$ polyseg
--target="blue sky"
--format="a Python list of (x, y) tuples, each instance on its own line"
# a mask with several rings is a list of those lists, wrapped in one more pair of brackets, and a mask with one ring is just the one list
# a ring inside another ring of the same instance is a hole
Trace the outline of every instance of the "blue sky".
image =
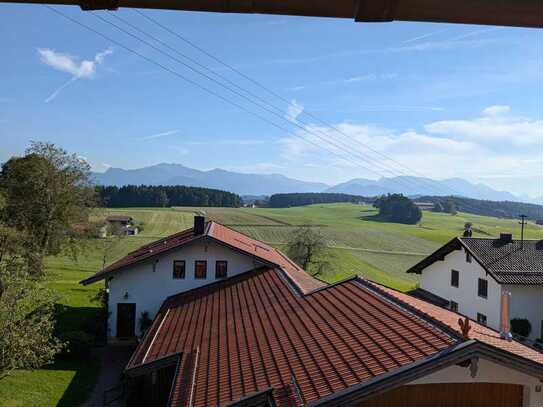
[[(353, 178), (374, 178), (392, 173), (373, 164), (383, 158), (364, 148), (362, 143), (418, 172), (434, 178), (461, 177), (517, 193), (543, 197), (543, 110), (543, 30), (420, 23), (355, 23), (351, 20), (152, 11), (146, 13), (273, 90), (291, 104), (274, 97), (155, 26), (132, 10), (121, 10), (116, 14), (274, 105), (281, 114), (273, 116), (171, 60), (77, 7), (57, 7), (63, 12), (146, 56), (280, 125), (281, 130), (205, 92), (39, 5), (0, 5), (0, 41), (3, 62), (0, 67), (0, 161), (23, 152), (30, 140), (51, 141), (86, 158), (97, 171), (105, 171), (109, 167), (136, 168), (162, 162), (174, 162), (201, 169), (222, 168), (245, 172), (280, 173), (301, 179), (334, 183)], [(344, 151), (321, 141), (325, 137), (337, 140), (358, 156), (347, 160)], [(308, 112), (341, 130), (341, 134), (304, 114)], [(97, 15), (123, 25), (105, 11)], [(360, 164), (359, 155), (370, 156), (371, 163)]]

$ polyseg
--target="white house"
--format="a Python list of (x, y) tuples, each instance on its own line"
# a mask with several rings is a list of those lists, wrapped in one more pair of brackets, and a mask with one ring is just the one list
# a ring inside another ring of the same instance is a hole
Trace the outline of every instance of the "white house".
[(193, 228), (167, 237), (137, 249), (81, 283), (85, 285), (104, 279), (109, 292), (108, 309), (110, 316), (108, 322), (108, 334), (110, 340), (132, 338), (140, 334), (140, 319), (143, 312), (147, 312), (151, 320), (155, 316), (165, 299), (170, 296), (216, 282), (265, 265), (286, 269), (292, 275), (308, 282), (310, 287), (318, 287), (324, 284), (308, 277), (305, 272), (274, 248), (215, 222), (206, 222), (202, 216), (196, 216)]
[(531, 326), (530, 339), (543, 338), (543, 241), (529, 240), (513, 240), (511, 234), (501, 234), (499, 239), (461, 237), (455, 238), (406, 272), (421, 274), (419, 294), (435, 302), (435, 296), (440, 297), (452, 309), (494, 329), (504, 331), (508, 330), (507, 323), (513, 319), (527, 319)]

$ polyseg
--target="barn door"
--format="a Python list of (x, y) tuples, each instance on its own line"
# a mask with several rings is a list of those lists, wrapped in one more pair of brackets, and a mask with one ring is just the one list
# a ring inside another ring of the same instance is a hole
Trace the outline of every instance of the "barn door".
[(117, 306), (117, 338), (130, 338), (135, 336), (135, 322), (136, 304), (132, 303), (118, 303)]

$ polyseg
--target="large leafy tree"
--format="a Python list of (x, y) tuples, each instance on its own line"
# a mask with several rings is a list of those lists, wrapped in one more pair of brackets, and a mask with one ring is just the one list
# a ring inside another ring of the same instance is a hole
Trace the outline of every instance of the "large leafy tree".
[(300, 227), (293, 232), (289, 240), (287, 252), (288, 256), (305, 270), (315, 275), (323, 272), (329, 265), (330, 252), (328, 253), (326, 238), (320, 231), (315, 228), (309, 227)]
[(45, 256), (58, 254), (65, 247), (74, 248), (76, 239), (70, 232), (75, 224), (87, 221), (91, 209), (95, 203), (95, 192), (90, 181), (90, 166), (76, 155), (72, 155), (50, 143), (33, 142), (23, 157), (14, 157), (3, 164), (0, 173), (0, 191), (4, 197), (4, 207), (0, 214), (2, 223), (17, 230), (24, 235), (31, 237), (25, 242), (28, 258), (32, 258), (35, 273), (43, 272), (42, 263)]

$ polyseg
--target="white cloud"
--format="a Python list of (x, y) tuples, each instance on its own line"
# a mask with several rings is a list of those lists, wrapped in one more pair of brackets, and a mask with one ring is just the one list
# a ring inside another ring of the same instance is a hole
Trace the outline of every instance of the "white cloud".
[(288, 107), (287, 112), (285, 116), (285, 118), (292, 122), (296, 122), (298, 117), (302, 114), (304, 110), (304, 106), (298, 103), (297, 102), (296, 100), (292, 100), (289, 106)]
[[(281, 158), (289, 170), (288, 175), (331, 183), (353, 178), (376, 178), (376, 172), (383, 176), (407, 174), (421, 174), (434, 178), (463, 177), (473, 181), (491, 177), (525, 177), (529, 175), (542, 173), (543, 161), (537, 148), (526, 148), (527, 145), (543, 145), (543, 121), (509, 115), (510, 109), (502, 107), (485, 109), (488, 115), (469, 120), (447, 120), (427, 124), (422, 131), (409, 130), (399, 131), (375, 127), (357, 123), (339, 123), (334, 126), (341, 130), (341, 134), (332, 129), (313, 125), (306, 127), (309, 132), (323, 134), (328, 140), (343, 140), (341, 144), (356, 155), (350, 155), (340, 148), (327, 144), (316, 135), (301, 131), (297, 132), (299, 137), (294, 136), (282, 138), (278, 143), (282, 147)], [(368, 146), (389, 158), (365, 148), (362, 144)], [(397, 162), (402, 163), (412, 170), (397, 166)], [(370, 171), (361, 167), (368, 167)]]
[(456, 139), (468, 140), (483, 144), (490, 149), (499, 150), (505, 149), (510, 146), (523, 147), (531, 145), (543, 145), (543, 120), (536, 120), (528, 118), (511, 116), (509, 107), (496, 105), (484, 109), (481, 117), (469, 120), (445, 120), (432, 123), (425, 126), (426, 131), (435, 135), (445, 136)]
[(37, 50), (40, 57), (41, 62), (51, 67), (56, 70), (70, 74), (71, 78), (58, 88), (53, 91), (51, 95), (46, 98), (45, 101), (47, 103), (55, 99), (60, 93), (64, 89), (79, 79), (92, 79), (95, 75), (97, 66), (104, 62), (105, 57), (112, 54), (113, 50), (110, 48), (96, 54), (92, 60), (85, 60), (79, 61), (79, 58), (64, 53), (60, 53), (48, 48), (40, 48)]
[(141, 139), (144, 140), (151, 140), (168, 136), (180, 133), (178, 129), (174, 129), (176, 130), (171, 130), (154, 134), (142, 137)]
[(502, 114), (506, 114), (510, 112), (510, 107), (506, 105), (494, 105), (486, 108), (482, 111), (482, 115), (485, 116), (494, 116)]

